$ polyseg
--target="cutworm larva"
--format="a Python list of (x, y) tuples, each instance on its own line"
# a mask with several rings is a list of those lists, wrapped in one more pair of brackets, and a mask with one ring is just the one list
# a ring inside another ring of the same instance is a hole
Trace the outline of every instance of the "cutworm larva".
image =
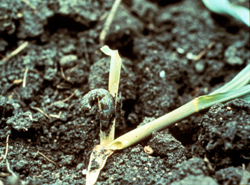
[(86, 115), (95, 115), (96, 119), (99, 119), (100, 123), (100, 126), (102, 130), (108, 130), (112, 122), (115, 117), (115, 103), (114, 99), (108, 90), (102, 89), (94, 89), (84, 95), (81, 101), (81, 106), (84, 111)]

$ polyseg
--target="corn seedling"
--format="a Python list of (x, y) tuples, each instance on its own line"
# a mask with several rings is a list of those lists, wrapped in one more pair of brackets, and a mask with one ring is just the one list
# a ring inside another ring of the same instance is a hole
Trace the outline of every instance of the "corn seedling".
[[(87, 175), (86, 184), (91, 185), (95, 183), (101, 170), (104, 166), (108, 157), (113, 154), (114, 150), (120, 150), (130, 146), (150, 136), (152, 132), (161, 130), (168, 127), (181, 120), (191, 115), (200, 111), (208, 108), (217, 103), (225, 102), (237, 98), (241, 98), (246, 101), (250, 102), (250, 81), (250, 64), (249, 64), (229, 82), (220, 88), (213, 92), (208, 95), (201, 96), (196, 98), (171, 112), (155, 120), (133, 130), (121, 136), (114, 140), (113, 139), (115, 135), (109, 136), (104, 132), (100, 134), (101, 138), (101, 145), (97, 145), (94, 149), (91, 155)], [(111, 56), (111, 60), (109, 82), (109, 88), (110, 94), (114, 97), (116, 106), (116, 101), (118, 90), (120, 75), (121, 63), (121, 59), (119, 56), (117, 51), (112, 51), (106, 45), (100, 49), (107, 55)], [(112, 127), (112, 134), (114, 134), (115, 118)]]
[[(169, 113), (153, 121), (135, 129), (119, 137), (105, 147), (98, 148), (99, 155), (96, 154), (99, 158), (105, 156), (106, 158), (101, 160), (103, 166), (108, 158), (116, 150), (120, 150), (130, 146), (150, 136), (152, 132), (161, 130), (168, 127), (172, 125), (176, 122), (181, 120), (193, 114), (210, 107), (215, 104), (228, 101), (236, 98), (240, 98), (246, 100), (244, 101), (250, 102), (250, 83), (250, 67), (249, 63), (244, 69), (229, 82), (217, 90), (213, 92), (208, 95), (198, 97)], [(95, 182), (91, 183), (94, 184)]]
[[(93, 185), (96, 181), (101, 170), (104, 166), (108, 157), (113, 154), (115, 150), (120, 150), (130, 146), (150, 136), (152, 132), (161, 130), (174, 124), (174, 123), (202, 110), (206, 109), (217, 103), (225, 102), (237, 98), (241, 98), (248, 102), (250, 102), (250, 80), (250, 64), (248, 64), (239, 74), (228, 83), (208, 95), (198, 97), (169, 113), (155, 120), (133, 130), (121, 136), (114, 140), (115, 119), (114, 119), (109, 133), (101, 131), (100, 134), (101, 145), (97, 145), (94, 149), (91, 155), (86, 180), (86, 185)], [(208, 9), (216, 13), (221, 14), (228, 15), (233, 17), (249, 26), (249, 9), (239, 6), (230, 4), (228, 0), (203, 0), (203, 2)], [(115, 108), (116, 106), (121, 66), (121, 59), (117, 51), (110, 50), (107, 45), (100, 49), (107, 55), (111, 56), (110, 72), (109, 77), (109, 91), (115, 101)], [(103, 42), (107, 31), (112, 21), (112, 15), (110, 15), (106, 24), (105, 28), (100, 36), (100, 41)], [(115, 12), (121, 0), (116, 0), (116, 4), (113, 8)], [(102, 107), (98, 100), (99, 110), (102, 111)], [(199, 56), (199, 57), (203, 57), (203, 53)]]
[[(108, 157), (113, 154), (113, 150), (103, 148), (114, 140), (115, 130), (115, 123), (116, 119), (111, 116), (115, 114), (115, 112), (120, 78), (120, 74), (122, 61), (119, 55), (117, 50), (112, 50), (107, 46), (103, 46), (100, 50), (111, 57), (110, 67), (109, 80), (109, 94), (103, 89), (96, 89), (87, 94), (81, 103), (84, 109), (91, 109), (91, 104), (89, 103), (93, 98), (98, 99), (98, 107), (101, 114), (100, 119), (100, 145), (95, 146), (91, 154), (89, 163), (88, 170), (86, 177), (86, 185), (93, 185), (96, 181), (101, 170), (104, 166)], [(105, 110), (101, 110), (104, 108)]]

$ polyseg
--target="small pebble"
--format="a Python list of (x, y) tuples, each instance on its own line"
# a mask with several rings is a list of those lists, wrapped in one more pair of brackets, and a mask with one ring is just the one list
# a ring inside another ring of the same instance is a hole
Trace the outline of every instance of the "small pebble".
[(194, 60), (194, 59), (196, 56), (192, 53), (187, 53), (186, 58), (190, 60)]
[(200, 61), (196, 63), (195, 66), (196, 72), (201, 73), (204, 71), (205, 67), (205, 66), (204, 62)]
[(184, 49), (180, 48), (177, 48), (177, 52), (180, 54), (183, 54), (185, 52)]
[(74, 64), (77, 60), (78, 59), (76, 55), (66, 55), (68, 56), (64, 56), (60, 59), (60, 63), (61, 67), (67, 67), (75, 65)]
[(164, 70), (162, 70), (159, 74), (159, 75), (161, 78), (165, 78), (166, 74)]
[(87, 174), (87, 169), (83, 169), (85, 170), (82, 170), (82, 174), (85, 175)]
[(243, 64), (243, 60), (239, 57), (235, 56), (233, 57), (231, 57), (227, 59), (227, 63), (233, 65), (242, 65)]
[(150, 146), (145, 146), (144, 148), (144, 152), (150, 155), (153, 154), (154, 151), (153, 150)]

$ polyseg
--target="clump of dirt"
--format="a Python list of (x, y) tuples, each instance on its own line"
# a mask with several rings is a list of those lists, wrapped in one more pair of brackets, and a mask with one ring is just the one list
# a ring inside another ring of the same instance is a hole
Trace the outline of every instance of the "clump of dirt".
[(249, 116), (250, 110), (250, 104), (242, 100), (237, 99), (224, 104), (218, 104), (212, 107), (202, 119), (200, 124), (201, 128), (201, 132), (198, 139), (198, 143), (200, 144), (201, 148), (198, 149), (197, 153), (200, 152), (200, 154), (209, 158), (215, 168), (219, 168), (231, 166), (236, 166), (239, 164), (247, 164), (249, 160), (249, 149), (248, 145), (250, 141), (248, 136), (250, 131), (250, 120)]
[(153, 149), (154, 153), (154, 155), (161, 156), (166, 162), (170, 167), (187, 159), (187, 151), (180, 141), (176, 140), (166, 129), (166, 131), (162, 131), (158, 133), (156, 133), (152, 135), (152, 139), (148, 142), (148, 145)]
[(141, 145), (134, 146), (136, 147), (126, 149), (121, 153), (114, 153), (110, 158), (109, 162), (103, 170), (104, 171), (101, 175), (97, 184), (113, 184), (117, 183), (126, 184), (168, 184), (175, 181), (182, 179), (186, 176), (191, 175), (208, 175), (206, 171), (207, 168), (204, 161), (199, 158), (194, 158), (183, 162), (168, 168), (168, 161), (158, 156), (153, 156), (145, 153)]

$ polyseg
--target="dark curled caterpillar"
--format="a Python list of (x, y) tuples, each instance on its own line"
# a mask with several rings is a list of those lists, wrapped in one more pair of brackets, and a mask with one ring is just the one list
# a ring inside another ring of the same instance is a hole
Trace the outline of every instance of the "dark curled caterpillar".
[(95, 115), (96, 119), (99, 119), (100, 123), (100, 126), (103, 131), (108, 130), (109, 130), (109, 126), (110, 126), (112, 122), (115, 117), (115, 103), (114, 99), (111, 94), (107, 90), (103, 89), (94, 89), (84, 95), (81, 101), (81, 107), (84, 111), (87, 116), (91, 115)]

